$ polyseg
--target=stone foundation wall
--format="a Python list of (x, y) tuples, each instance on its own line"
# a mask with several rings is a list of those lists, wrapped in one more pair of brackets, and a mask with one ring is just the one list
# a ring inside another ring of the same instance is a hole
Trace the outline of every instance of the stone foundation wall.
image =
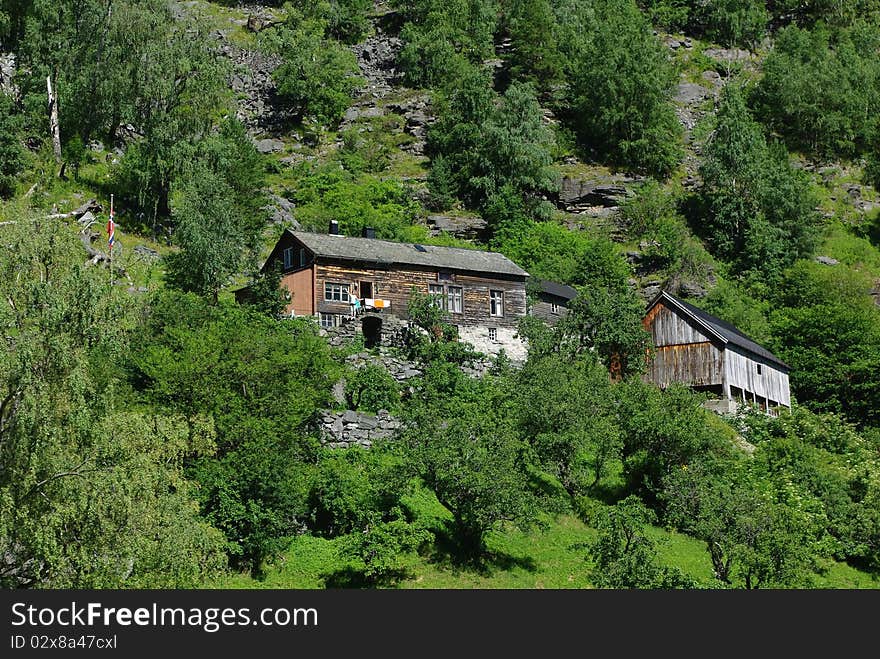
[(525, 362), (527, 355), (527, 345), (517, 334), (516, 329), (500, 327), (495, 328), (495, 340), (490, 339), (488, 326), (478, 326), (474, 327), (459, 327), (459, 339), (470, 344), (478, 351), (488, 355), (497, 356), (503, 348), (508, 358), (517, 363)]
[(319, 427), (322, 444), (331, 448), (347, 448), (357, 445), (367, 448), (371, 447), (375, 440), (392, 437), (402, 426), (402, 422), (394, 418), (386, 410), (381, 410), (375, 416), (350, 410), (342, 412), (325, 411), (320, 418)]

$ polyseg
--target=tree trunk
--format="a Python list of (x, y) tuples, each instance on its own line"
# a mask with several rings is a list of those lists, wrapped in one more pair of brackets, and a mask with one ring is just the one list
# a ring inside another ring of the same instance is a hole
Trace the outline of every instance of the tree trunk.
[(59, 122), (57, 89), (53, 90), (51, 76), (50, 74), (47, 78), (47, 95), (48, 107), (50, 118), (50, 130), (52, 137), (54, 155), (57, 163), (61, 164), (62, 159)]

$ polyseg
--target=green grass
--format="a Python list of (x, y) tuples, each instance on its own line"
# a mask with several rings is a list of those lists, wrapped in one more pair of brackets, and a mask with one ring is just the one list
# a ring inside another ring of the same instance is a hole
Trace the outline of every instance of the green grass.
[[(572, 515), (563, 515), (550, 521), (546, 528), (525, 532), (514, 529), (490, 533), (487, 539), (488, 558), (480, 568), (457, 565), (441, 552), (426, 555), (408, 554), (402, 559), (409, 576), (396, 586), (403, 589), (550, 589), (593, 588), (589, 576), (588, 545), (596, 536), (596, 531)], [(336, 547), (339, 541), (304, 536), (294, 539), (283, 556), (268, 569), (264, 579), (257, 581), (246, 575), (231, 575), (206, 584), (208, 588), (273, 589), (317, 589), (325, 587), (327, 576), (345, 567)], [(659, 561), (665, 565), (678, 568), (707, 587), (716, 587), (705, 543), (687, 535), (658, 527), (648, 527), (647, 534), (655, 542)], [(814, 588), (827, 589), (880, 588), (880, 577), (864, 572), (844, 563), (828, 560), (813, 578)]]

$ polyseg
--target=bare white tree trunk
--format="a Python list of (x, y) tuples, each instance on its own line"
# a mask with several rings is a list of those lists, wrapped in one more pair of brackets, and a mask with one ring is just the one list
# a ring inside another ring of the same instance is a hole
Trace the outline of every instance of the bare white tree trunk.
[(47, 77), (48, 106), (50, 117), (50, 130), (52, 135), (53, 145), (53, 149), (56, 161), (60, 164), (62, 160), (58, 108), (57, 89), (53, 91), (51, 75)]

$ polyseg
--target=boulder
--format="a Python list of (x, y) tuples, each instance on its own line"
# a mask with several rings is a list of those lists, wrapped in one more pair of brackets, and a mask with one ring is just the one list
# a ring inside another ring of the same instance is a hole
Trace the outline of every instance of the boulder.
[(279, 152), (284, 150), (284, 143), (280, 140), (272, 138), (257, 140), (254, 144), (258, 152), (262, 154), (266, 154)]

